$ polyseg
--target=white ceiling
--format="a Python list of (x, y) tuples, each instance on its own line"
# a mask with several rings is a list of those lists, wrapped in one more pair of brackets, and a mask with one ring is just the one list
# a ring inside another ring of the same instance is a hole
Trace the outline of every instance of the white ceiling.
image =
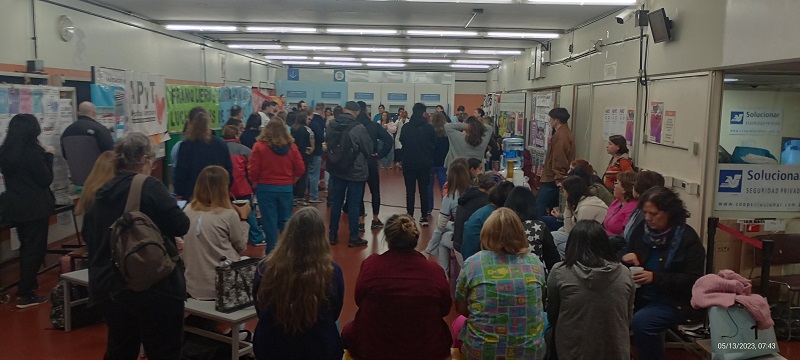
[[(338, 0), (109, 0), (93, 0), (92, 2), (133, 13), (161, 24), (179, 23), (190, 24), (224, 24), (240, 26), (289, 25), (313, 26), (321, 29), (329, 25), (354, 28), (369, 27), (400, 29), (421, 29), (462, 30), (475, 9), (482, 8), (484, 12), (476, 16), (468, 28), (473, 31), (546, 31), (559, 33), (610, 12), (620, 10), (619, 6), (448, 3), (437, 3), (393, 1)], [(298, 45), (350, 45), (410, 47), (442, 47), (525, 50), (537, 44), (532, 40), (473, 38), (436, 38), (393, 36), (356, 36), (317, 34), (259, 34), (237, 33), (203, 33), (203, 36), (226, 43), (276, 43)], [(257, 50), (262, 54), (349, 56), (440, 58), (502, 58), (494, 56), (451, 55), (369, 54), (355, 54), (346, 52), (308, 53), (293, 51)], [(424, 66), (450, 71), (449, 65)]]

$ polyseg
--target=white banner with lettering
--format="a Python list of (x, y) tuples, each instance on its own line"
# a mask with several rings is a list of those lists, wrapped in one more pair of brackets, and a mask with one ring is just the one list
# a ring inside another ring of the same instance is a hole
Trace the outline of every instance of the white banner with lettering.
[(730, 130), (730, 135), (780, 135), (782, 130), (782, 123), (783, 111), (780, 109), (732, 109), (729, 114)]
[(125, 88), (125, 125), (126, 131), (140, 132), (149, 135), (164, 134), (167, 130), (166, 93), (165, 76), (140, 72), (94, 67), (95, 83), (101, 85), (119, 86)]
[(763, 212), (800, 212), (800, 166), (778, 165), (732, 164), (718, 164), (719, 177), (716, 191), (715, 210), (723, 210)]

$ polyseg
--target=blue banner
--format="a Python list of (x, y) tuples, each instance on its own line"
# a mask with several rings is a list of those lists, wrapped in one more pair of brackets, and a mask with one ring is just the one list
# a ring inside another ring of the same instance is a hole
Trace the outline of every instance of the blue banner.
[(409, 96), (405, 93), (388, 93), (387, 97), (389, 102), (390, 101), (407, 101)]
[(237, 87), (221, 87), (219, 90), (219, 99), (220, 125), (224, 126), (230, 117), (230, 111), (233, 106), (238, 104), (242, 109), (242, 118), (244, 123), (253, 111), (252, 106), (252, 88), (244, 86), (239, 86)]
[(110, 129), (114, 129), (115, 137), (120, 135), (124, 130), (125, 121), (124, 117), (125, 111), (124, 103), (125, 99), (125, 89), (121, 87), (104, 85), (90, 84), (91, 101), (96, 105), (97, 113), (97, 121), (104, 126)]
[(285, 96), (288, 98), (294, 98), (305, 99), (307, 96), (307, 92), (305, 91), (287, 91)]
[(373, 101), (374, 99), (374, 93), (359, 92), (355, 92), (354, 95), (354, 99), (358, 101), (358, 100), (367, 101)]
[(423, 102), (440, 102), (441, 96), (440, 94), (421, 94), (420, 97), (420, 101)]
[(321, 98), (324, 99), (341, 99), (341, 92), (321, 92)]

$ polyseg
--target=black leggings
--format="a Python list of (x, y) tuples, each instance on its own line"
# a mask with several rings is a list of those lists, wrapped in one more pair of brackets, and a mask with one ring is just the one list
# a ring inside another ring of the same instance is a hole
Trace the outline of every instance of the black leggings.
[[(380, 178), (378, 164), (379, 166), (379, 158), (372, 156), (370, 156), (367, 161), (368, 165), (368, 178), (365, 187), (368, 186), (370, 188), (373, 216), (379, 215), (381, 201), (380, 192)], [(366, 214), (364, 204), (362, 200), (360, 208), (361, 214)]]
[(431, 176), (431, 168), (423, 169), (410, 169), (404, 166), (403, 173), (406, 189), (406, 193), (407, 213), (413, 217), (415, 209), (415, 185), (419, 186), (420, 203), (423, 214), (422, 216), (426, 216), (428, 215), (423, 213), (426, 212), (428, 208), (428, 189)]
[(305, 171), (294, 186), (294, 198), (305, 198), (305, 194), (308, 187), (309, 178), (308, 173), (309, 175), (308, 168), (308, 164), (310, 164), (310, 157), (306, 158), (304, 155), (304, 159), (306, 167)]

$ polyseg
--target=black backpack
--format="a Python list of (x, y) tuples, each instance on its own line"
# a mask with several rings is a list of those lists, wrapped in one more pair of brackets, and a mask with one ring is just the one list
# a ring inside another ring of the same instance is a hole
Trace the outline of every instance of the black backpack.
[(326, 153), (327, 157), (327, 170), (332, 173), (340, 174), (349, 172), (352, 168), (358, 155), (354, 148), (349, 132), (355, 127), (361, 124), (353, 120), (342, 132), (334, 132), (327, 137), (327, 149)]

